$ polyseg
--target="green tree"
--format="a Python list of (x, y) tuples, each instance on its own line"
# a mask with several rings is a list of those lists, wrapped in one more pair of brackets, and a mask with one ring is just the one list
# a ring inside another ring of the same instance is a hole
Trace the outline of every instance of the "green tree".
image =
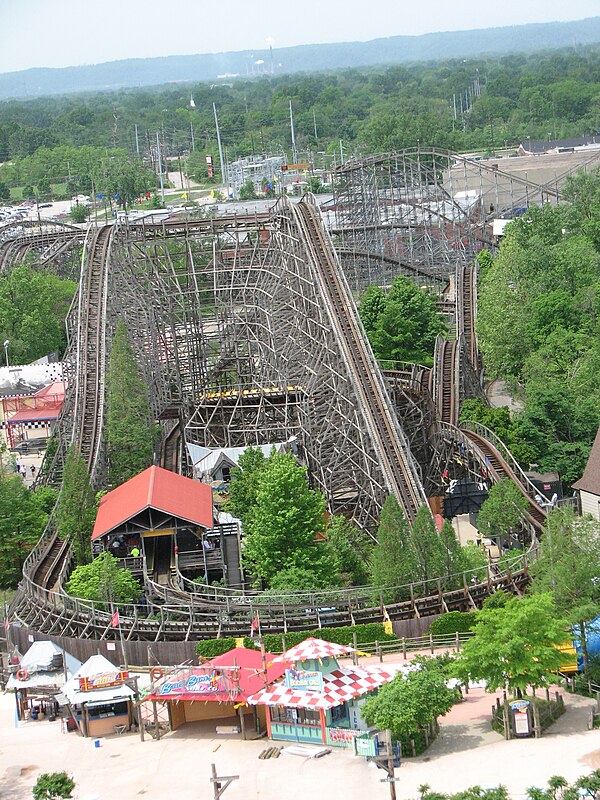
[(139, 582), (128, 569), (119, 568), (119, 560), (110, 553), (106, 552), (101, 554), (90, 563), (76, 567), (65, 586), (67, 593), (73, 596), (102, 604), (104, 608), (110, 609), (113, 604), (117, 606), (133, 602), (138, 599), (141, 593), (141, 588)]
[(437, 531), (436, 525), (429, 508), (422, 506), (418, 510), (411, 529), (410, 538), (410, 545), (414, 555), (415, 573), (413, 577), (417, 580), (426, 581), (432, 578), (442, 576), (446, 562), (446, 555), (443, 544)]
[(483, 535), (499, 543), (513, 535), (519, 527), (522, 515), (529, 504), (515, 483), (507, 479), (503, 479), (491, 487), (487, 498), (484, 502), (478, 514), (477, 521), (477, 528)]
[(260, 448), (247, 448), (238, 459), (238, 465), (231, 470), (231, 477), (229, 489), (229, 495), (226, 507), (228, 512), (241, 520), (244, 527), (248, 527), (256, 503), (261, 474), (267, 463), (267, 459)]
[(140, 196), (155, 187), (156, 181), (154, 174), (147, 169), (142, 163), (122, 151), (114, 151), (115, 155), (104, 161), (94, 169), (95, 188), (113, 197), (125, 209)]
[(37, 189), (39, 197), (45, 199), (50, 197), (52, 192), (52, 188), (48, 179), (47, 178), (43, 178), (38, 181)]
[(95, 494), (90, 483), (88, 469), (83, 457), (75, 446), (71, 446), (66, 457), (63, 473), (63, 482), (56, 514), (56, 525), (58, 534), (61, 539), (70, 541), (75, 556), (75, 560), (78, 565), (86, 564), (91, 558), (91, 535), (96, 513)]
[(9, 188), (5, 182), (0, 181), (0, 201), (5, 202), (10, 200), (11, 194)]
[(239, 193), (239, 199), (242, 201), (246, 201), (256, 199), (257, 196), (252, 179), (248, 179), (240, 188)]
[(77, 204), (71, 207), (69, 214), (72, 221), (76, 223), (82, 223), (86, 221), (90, 214), (90, 210), (89, 207), (83, 204)]
[[(438, 576), (457, 576), (467, 569), (467, 560), (464, 555), (463, 550), (459, 542), (454, 529), (450, 520), (445, 519), (439, 534), (439, 538), (441, 546), (441, 570)], [(456, 579), (462, 581), (462, 576)]]
[(538, 557), (531, 568), (532, 581), (531, 593), (551, 592), (560, 614), (576, 627), (579, 633), (585, 670), (588, 665), (588, 651), (585, 624), (600, 614), (600, 586), (597, 579), (600, 574), (600, 525), (597, 521), (576, 516), (570, 508), (555, 509), (549, 514), (544, 535), (540, 543)]
[(381, 514), (380, 521), (377, 533), (377, 543), (372, 552), (371, 567), (372, 580), (375, 587), (386, 590), (383, 597), (389, 602), (402, 599), (402, 593), (400, 588), (390, 589), (386, 587), (401, 587), (411, 582), (415, 571), (415, 556), (410, 544), (410, 529), (396, 498), (392, 494), (386, 498)]
[(30, 491), (20, 477), (7, 469), (3, 469), (0, 478), (0, 588), (16, 587), (22, 575), (22, 567), (26, 557), (41, 535), (48, 520), (50, 510), (56, 499), (56, 492)]
[(547, 686), (552, 680), (552, 672), (559, 670), (566, 657), (556, 648), (568, 638), (568, 622), (561, 618), (552, 597), (548, 592), (523, 598), (512, 598), (501, 608), (484, 607), (480, 612), (473, 637), (465, 642), (455, 664), (454, 673), (462, 682), (486, 680), (486, 691), (492, 692), (505, 687), (512, 692), (525, 692), (529, 686), (536, 688)]
[(327, 520), (326, 534), (329, 546), (333, 553), (335, 559), (337, 571), (341, 577), (344, 586), (363, 586), (369, 582), (369, 561), (373, 547), (366, 535), (359, 530), (351, 523), (341, 515), (334, 515)]
[(361, 714), (365, 721), (381, 730), (390, 730), (395, 740), (425, 729), (435, 723), (437, 718), (446, 714), (459, 698), (457, 691), (446, 687), (447, 678), (442, 669), (434, 662), (423, 662), (418, 669), (410, 672), (406, 675), (398, 674), (393, 681), (382, 686), (375, 696), (369, 697), (364, 704)]
[(246, 529), (243, 559), (252, 574), (269, 586), (279, 571), (293, 568), (306, 570), (322, 578), (322, 583), (331, 582), (336, 583), (335, 563), (325, 545), (316, 541), (316, 534), (324, 529), (325, 500), (320, 493), (309, 488), (306, 478), (306, 469), (299, 466), (292, 454), (272, 453), (259, 477), (255, 506)]
[(11, 363), (22, 364), (27, 363), (55, 351), (61, 356), (66, 346), (66, 338), (64, 321), (77, 286), (75, 282), (59, 278), (47, 271), (25, 264), (0, 274), (0, 339), (10, 341)]
[(410, 278), (400, 276), (395, 279), (389, 292), (382, 297), (381, 290), (371, 288), (366, 292), (361, 305), (360, 314), (375, 354), (380, 360), (405, 361), (420, 363), (431, 363), (436, 336), (446, 328), (438, 315), (433, 295), (419, 288)]
[(75, 782), (68, 776), (66, 772), (57, 772), (55, 773), (45, 773), (39, 776), (33, 789), (33, 795), (34, 800), (67, 800), (72, 797), (72, 793), (75, 787)]
[(127, 330), (124, 322), (120, 320), (117, 325), (111, 350), (107, 379), (107, 395), (106, 442), (110, 484), (116, 486), (128, 480), (148, 467), (152, 464), (155, 435), (155, 429), (151, 423), (148, 399), (148, 389), (139, 376), (134, 353), (127, 339)]

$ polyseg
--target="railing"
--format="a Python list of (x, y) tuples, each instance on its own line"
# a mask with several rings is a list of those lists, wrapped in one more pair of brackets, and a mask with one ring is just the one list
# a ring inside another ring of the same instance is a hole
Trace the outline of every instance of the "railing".
[(548, 502), (550, 501), (543, 492), (536, 487), (526, 475), (503, 441), (491, 430), (477, 422), (469, 421), (460, 422), (460, 428), (464, 430), (473, 432), (490, 442), (502, 456), (509, 465), (525, 489), (533, 500), (537, 494), (545, 497)]

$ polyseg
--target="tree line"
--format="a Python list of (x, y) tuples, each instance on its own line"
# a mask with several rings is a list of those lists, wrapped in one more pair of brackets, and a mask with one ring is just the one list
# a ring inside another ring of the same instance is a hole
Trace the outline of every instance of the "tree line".
[[(459, 151), (492, 151), (527, 139), (560, 138), (597, 132), (600, 103), (600, 63), (598, 46), (533, 54), (428, 62), (385, 68), (349, 69), (323, 73), (237, 81), (228, 86), (200, 83), (133, 91), (101, 92), (75, 96), (4, 102), (0, 107), (0, 182), (54, 180), (91, 173), (79, 161), (108, 162), (118, 150), (150, 160), (158, 132), (166, 156), (196, 150), (197, 161), (193, 166), (196, 177), (207, 179), (205, 153), (217, 154), (212, 102), (218, 107), (222, 140), (229, 160), (255, 153), (290, 152), (289, 101), (293, 102), (297, 149), (338, 155), (341, 138), (348, 154), (382, 152), (421, 145), (443, 147)], [(462, 96), (476, 80), (481, 90), (470, 95), (468, 111), (455, 108), (454, 98)], [(190, 94), (194, 96), (195, 108), (190, 107)]]

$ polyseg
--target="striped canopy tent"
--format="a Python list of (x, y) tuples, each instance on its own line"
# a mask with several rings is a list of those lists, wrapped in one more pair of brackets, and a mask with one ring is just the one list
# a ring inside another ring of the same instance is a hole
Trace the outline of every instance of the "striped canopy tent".
[(306, 708), (327, 710), (340, 705), (356, 697), (362, 696), (394, 679), (396, 672), (393, 668), (386, 670), (375, 667), (353, 667), (337, 669), (328, 674), (323, 675), (323, 692), (303, 691), (286, 687), (284, 682), (260, 691), (248, 698), (248, 703), (252, 705), (283, 706), (290, 708)]
[(287, 662), (304, 661), (314, 659), (335, 658), (354, 652), (354, 648), (311, 637), (288, 650), (283, 654), (272, 659), (273, 663), (280, 661)]

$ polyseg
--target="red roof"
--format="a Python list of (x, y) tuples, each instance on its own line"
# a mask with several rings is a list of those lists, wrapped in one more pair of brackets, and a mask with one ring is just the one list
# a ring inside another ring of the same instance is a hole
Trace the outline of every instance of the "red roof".
[(58, 417), (60, 412), (60, 408), (39, 408), (37, 409), (30, 409), (18, 411), (7, 420), (7, 425), (20, 424), (27, 422), (37, 421), (41, 422), (48, 421), (55, 421)]
[[(178, 700), (234, 703), (245, 702), (250, 695), (265, 689), (265, 669), (260, 651), (243, 648), (236, 648), (197, 667), (175, 669), (158, 682), (154, 692), (146, 696), (144, 700)], [(273, 655), (265, 652), (266, 674), (267, 684), (271, 684), (283, 675), (285, 668), (283, 664), (272, 663)]]
[(110, 532), (128, 520), (149, 508), (158, 510), (204, 528), (212, 528), (213, 522), (212, 488), (207, 485), (156, 466), (152, 466), (102, 497), (100, 502), (92, 536), (92, 541)]

